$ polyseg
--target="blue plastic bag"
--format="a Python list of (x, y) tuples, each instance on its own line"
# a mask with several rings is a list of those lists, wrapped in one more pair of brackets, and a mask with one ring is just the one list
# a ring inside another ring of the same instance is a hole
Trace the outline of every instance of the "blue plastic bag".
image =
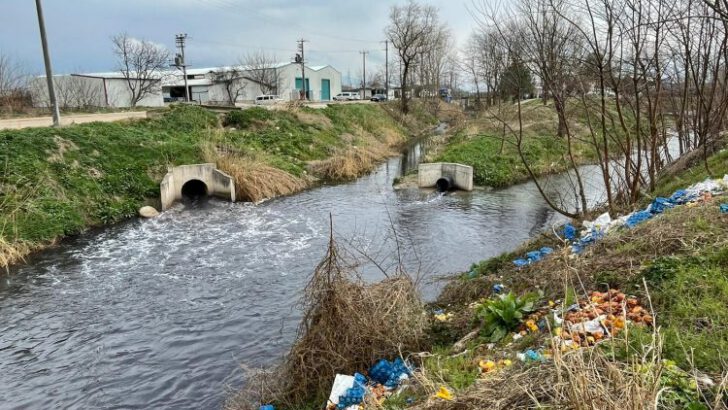
[(667, 209), (673, 208), (675, 206), (669, 199), (661, 197), (657, 197), (650, 206), (649, 211), (653, 214), (661, 214)]
[(568, 241), (572, 241), (576, 238), (577, 232), (576, 228), (570, 223), (568, 223), (564, 225), (563, 230), (562, 232), (564, 236)]
[(513, 260), (513, 264), (517, 266), (518, 267), (522, 267), (529, 264), (530, 263), (529, 261), (525, 259), (519, 258), (520, 259)]
[(625, 225), (630, 228), (634, 228), (637, 225), (649, 219), (653, 216), (650, 212), (642, 210), (633, 213), (626, 219)]
[(358, 373), (355, 373), (354, 378), (354, 383), (352, 387), (347, 389), (344, 395), (339, 396), (339, 402), (336, 407), (341, 410), (347, 407), (358, 404), (362, 402), (366, 393), (366, 377)]

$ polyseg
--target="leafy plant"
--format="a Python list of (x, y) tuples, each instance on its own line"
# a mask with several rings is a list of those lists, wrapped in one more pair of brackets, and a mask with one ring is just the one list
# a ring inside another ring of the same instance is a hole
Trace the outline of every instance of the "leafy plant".
[(482, 322), (481, 334), (492, 342), (497, 342), (501, 340), (511, 331), (518, 327), (525, 315), (533, 311), (536, 302), (540, 296), (534, 293), (530, 293), (519, 297), (511, 292), (507, 294), (498, 295), (496, 298), (486, 300), (476, 308), (475, 314)]

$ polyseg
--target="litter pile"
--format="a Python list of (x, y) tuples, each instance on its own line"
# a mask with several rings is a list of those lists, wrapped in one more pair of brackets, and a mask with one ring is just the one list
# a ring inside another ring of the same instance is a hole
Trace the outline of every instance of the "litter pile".
[(577, 230), (572, 224), (566, 224), (562, 231), (564, 238), (571, 243), (572, 252), (578, 254), (582, 252), (584, 248), (600, 239), (612, 229), (623, 226), (632, 228), (662, 213), (668, 209), (683, 205), (691, 206), (700, 202), (710, 200), (713, 196), (722, 194), (728, 190), (728, 173), (721, 179), (707, 179), (703, 182), (697, 183), (685, 189), (675, 191), (669, 198), (659, 197), (655, 198), (653, 202), (643, 210), (639, 210), (613, 220), (608, 213), (603, 214), (593, 221), (585, 221), (583, 230), (580, 237), (577, 237)]
[(384, 399), (393, 394), (411, 375), (411, 370), (402, 359), (398, 358), (391, 362), (385, 359), (378, 361), (368, 372), (369, 378), (359, 373), (355, 373), (354, 376), (336, 374), (326, 407), (329, 410), (340, 409), (357, 410), (364, 402), (372, 402), (380, 406)]
[(582, 300), (566, 309), (561, 327), (555, 329), (554, 343), (562, 349), (591, 346), (600, 341), (616, 335), (625, 328), (628, 323), (651, 326), (654, 320), (651, 314), (641, 306), (636, 298), (628, 296), (616, 289), (610, 289), (606, 292), (592, 292), (588, 300)]
[[(616, 289), (610, 289), (606, 292), (592, 291), (589, 297), (582, 299), (564, 309), (557, 302), (552, 301), (526, 316), (520, 326), (513, 335), (513, 341), (519, 340), (530, 333), (535, 334), (554, 331), (553, 345), (563, 351), (570, 349), (592, 346), (602, 340), (606, 340), (618, 334), (630, 323), (637, 325), (652, 326), (654, 319), (648, 310), (641, 306), (637, 298), (628, 296)], [(517, 358), (523, 362), (540, 362), (548, 359), (552, 356), (549, 348), (535, 350), (531, 349), (517, 354)], [(501, 368), (500, 364), (492, 361), (481, 361), (480, 368), (485, 373)]]
[(525, 257), (513, 260), (513, 264), (519, 267), (525, 266), (537, 262), (541, 260), (546, 256), (553, 253), (553, 249), (549, 247), (542, 247), (541, 249), (532, 251), (526, 253)]

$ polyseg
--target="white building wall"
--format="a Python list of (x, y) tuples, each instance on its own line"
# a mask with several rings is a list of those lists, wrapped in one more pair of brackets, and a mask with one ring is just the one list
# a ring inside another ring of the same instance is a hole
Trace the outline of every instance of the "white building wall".
[(329, 79), (330, 83), (330, 99), (333, 99), (333, 97), (341, 92), (342, 84), (342, 80), (341, 73), (337, 71), (337, 70), (330, 66), (327, 66), (315, 72), (317, 79), (316, 85), (314, 86), (313, 82), (311, 83), (314, 90), (317, 90), (317, 100), (320, 100), (321, 98), (322, 87), (321, 80), (325, 79)]
[[(54, 86), (56, 93), (56, 98), (59, 105), (62, 109), (73, 108), (102, 107), (106, 106), (102, 79), (67, 75), (54, 76)], [(50, 101), (46, 77), (36, 77), (30, 81), (29, 87), (34, 107), (50, 107)]]
[[(290, 64), (280, 68), (278, 68), (279, 84), (279, 95), (285, 100), (293, 100), (298, 99), (298, 93), (296, 90), (295, 81), (296, 77), (300, 77), (301, 75), (300, 65), (296, 64)], [(307, 76), (309, 71), (307, 70)]]
[[(321, 79), (330, 79), (330, 98), (341, 92), (341, 73), (336, 70), (333, 67), (327, 66), (319, 70), (314, 70), (308, 67), (305, 70), (305, 75), (308, 80), (311, 101), (321, 101)], [(280, 88), (279, 95), (286, 100), (297, 99), (298, 95), (296, 88), (296, 78), (301, 78), (301, 69), (299, 64), (291, 64), (284, 67), (279, 68)]]
[[(123, 108), (131, 106), (131, 93), (128, 87), (127, 81), (124, 79), (105, 79), (107, 89), (109, 106), (112, 107)], [(162, 93), (161, 82), (157, 81), (153, 91), (148, 94), (137, 103), (137, 106), (142, 107), (159, 107), (164, 106)]]

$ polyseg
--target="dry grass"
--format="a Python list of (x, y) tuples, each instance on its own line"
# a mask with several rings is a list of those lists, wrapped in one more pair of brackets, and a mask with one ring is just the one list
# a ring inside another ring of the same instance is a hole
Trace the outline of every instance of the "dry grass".
[(0, 235), (0, 268), (6, 268), (13, 264), (24, 261), (24, 258), (33, 251), (33, 247), (24, 242), (8, 242), (4, 237)]
[(235, 181), (236, 195), (237, 200), (257, 202), (265, 199), (288, 195), (301, 191), (309, 186), (308, 181), (259, 161), (241, 156), (233, 155), (227, 155), (217, 158), (216, 163), (218, 168), (232, 177)]
[(369, 147), (358, 147), (354, 146), (342, 150), (336, 151), (331, 157), (324, 160), (312, 162), (309, 166), (312, 173), (324, 179), (331, 180), (343, 180), (356, 178), (374, 169), (380, 161), (393, 154), (389, 149), (377, 146)]
[(226, 146), (216, 146), (212, 144), (207, 144), (202, 147), (204, 161), (216, 163), (218, 169), (229, 175), (234, 179), (236, 191), (236, 200), (256, 202), (271, 198), (293, 194), (309, 187), (312, 182), (308, 179), (300, 178), (282, 170), (271, 166), (259, 159), (241, 153)]
[(329, 118), (324, 115), (320, 114), (307, 112), (300, 109), (295, 109), (291, 112), (293, 112), (298, 120), (303, 123), (309, 125), (317, 126), (323, 129), (329, 129), (333, 126), (332, 122)]
[(377, 359), (398, 357), (402, 352), (418, 351), (424, 343), (428, 320), (414, 280), (400, 271), (378, 283), (367, 284), (341, 256), (332, 236), (327, 254), (317, 267), (306, 288), (300, 306), (304, 313), (297, 337), (290, 352), (282, 363), (272, 371), (261, 373), (252, 380), (248, 380), (247, 388), (229, 400), (225, 408), (232, 409), (254, 408), (262, 403), (276, 403), (278, 408), (299, 408), (307, 404), (324, 404), (336, 373), (350, 374), (367, 370)]
[[(654, 329), (648, 342), (640, 345), (631, 342), (629, 330), (610, 342), (604, 342), (596, 346), (563, 353), (552, 345), (553, 358), (545, 362), (528, 365), (520, 364), (502, 371), (487, 374), (473, 385), (458, 393), (453, 401), (430, 399), (413, 408), (430, 410), (521, 409), (621, 410), (678, 409), (686, 404), (680, 399), (676, 399), (675, 393), (682, 394), (679, 386), (692, 380), (698, 388), (693, 397), (706, 405), (705, 409), (726, 410), (726, 385), (728, 373), (722, 375), (717, 386), (708, 387), (702, 374), (694, 369), (687, 372), (677, 369), (662, 359), (662, 338), (659, 327)], [(443, 380), (436, 375), (424, 373), (426, 368), (422, 367), (415, 376), (418, 390), (429, 398), (438, 386), (444, 385)], [(627, 359), (614, 351), (623, 348), (630, 352)]]
[[(487, 409), (497, 410), (550, 408), (555, 409), (587, 410), (642, 410), (655, 409), (660, 389), (658, 382), (662, 366), (646, 366), (639, 372), (637, 367), (611, 359), (599, 349), (590, 348), (556, 356), (554, 360), (534, 366), (525, 366), (494, 374), (478, 380), (476, 384), (457, 395), (454, 401), (429, 400), (414, 409), (443, 410), (460, 409), (464, 410)], [(438, 383), (428, 382), (428, 390)]]

